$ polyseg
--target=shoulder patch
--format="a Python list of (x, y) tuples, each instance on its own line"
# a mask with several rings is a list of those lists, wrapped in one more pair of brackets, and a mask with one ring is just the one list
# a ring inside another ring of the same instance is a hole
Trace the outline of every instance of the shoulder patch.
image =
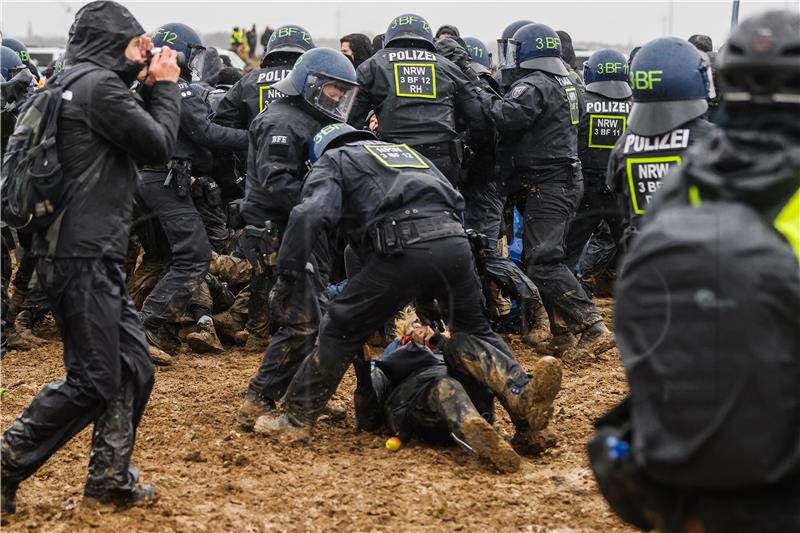
[(515, 87), (514, 87), (511, 93), (511, 97), (513, 98), (517, 98), (519, 97), (526, 91), (527, 87), (526, 85), (519, 85)]
[(273, 145), (288, 145), (288, 136), (284, 135), (271, 135), (270, 138), (270, 144)]

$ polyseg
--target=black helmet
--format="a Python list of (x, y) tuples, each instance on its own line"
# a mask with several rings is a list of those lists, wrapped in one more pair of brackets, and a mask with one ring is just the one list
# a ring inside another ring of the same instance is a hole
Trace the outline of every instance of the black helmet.
[(390, 47), (394, 41), (408, 40), (416, 43), (431, 51), (435, 51), (434, 38), (429, 25), (427, 21), (418, 15), (412, 14), (404, 14), (393, 19), (384, 35), (384, 47)]
[(724, 99), (731, 103), (745, 102), (760, 104), (800, 104), (800, 15), (789, 11), (772, 11), (755, 16), (744, 21), (735, 29), (721, 55), (719, 70)]
[(498, 67), (501, 69), (516, 67), (512, 58), (509, 58), (507, 53), (508, 43), (513, 37), (517, 30), (529, 24), (533, 24), (533, 21), (527, 20), (518, 20), (508, 25), (502, 33), (501, 38), (497, 40), (498, 60)]
[(205, 50), (200, 37), (191, 27), (181, 23), (170, 23), (161, 26), (153, 33), (151, 38), (155, 47), (160, 47), (167, 46), (180, 54), (183, 54), (183, 61), (178, 55), (178, 61), (181, 68), (181, 75), (188, 78), (192, 73), (200, 70), (199, 66), (203, 61), (202, 55)]

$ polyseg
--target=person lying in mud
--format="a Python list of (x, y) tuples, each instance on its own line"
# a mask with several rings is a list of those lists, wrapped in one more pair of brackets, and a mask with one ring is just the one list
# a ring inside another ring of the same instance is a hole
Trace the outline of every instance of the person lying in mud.
[(450, 334), (446, 331), (436, 331), (419, 319), (413, 309), (408, 308), (402, 312), (395, 325), (399, 341), (397, 349), (381, 356), (380, 360), (370, 361), (360, 358), (354, 362), (357, 378), (357, 387), (354, 394), (357, 424), (360, 429), (367, 431), (377, 431), (385, 428), (405, 443), (416, 437), (433, 444), (456, 444), (490, 463), (501, 472), (516, 472), (522, 460), (509, 443), (498, 434), (487, 420), (493, 420), (493, 411), (491, 407), (482, 416), (461, 381), (454, 378), (445, 363), (443, 349)]

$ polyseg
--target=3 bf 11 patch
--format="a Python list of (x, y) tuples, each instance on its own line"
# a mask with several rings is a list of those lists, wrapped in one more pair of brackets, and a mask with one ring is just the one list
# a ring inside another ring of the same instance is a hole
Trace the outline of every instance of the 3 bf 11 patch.
[(564, 88), (569, 108), (570, 119), (572, 125), (577, 125), (580, 121), (580, 113), (579, 102), (576, 88), (573, 86)]
[(627, 158), (626, 166), (631, 202), (634, 214), (639, 215), (645, 214), (646, 208), (655, 194), (659, 190), (664, 178), (671, 169), (681, 164), (681, 157), (675, 154), (674, 156)]
[(435, 65), (432, 63), (393, 63), (394, 70), (396, 94), (399, 97), (423, 98), (433, 99), (437, 98)]
[(591, 114), (589, 124), (588, 147), (593, 148), (612, 149), (621, 135), (625, 132), (626, 126), (626, 117), (622, 115), (597, 115)]
[(377, 144), (373, 145), (363, 145), (367, 150), (386, 167), (391, 168), (416, 168), (425, 169), (430, 168), (428, 164), (422, 160), (420, 156), (406, 144)]

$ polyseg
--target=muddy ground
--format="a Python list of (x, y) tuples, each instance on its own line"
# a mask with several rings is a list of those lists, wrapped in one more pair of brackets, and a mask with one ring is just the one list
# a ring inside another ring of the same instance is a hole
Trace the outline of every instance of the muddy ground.
[[(515, 531), (568, 533), (631, 531), (612, 515), (596, 489), (585, 455), (584, 444), (591, 431), (592, 421), (625, 395), (626, 386), (616, 351), (607, 352), (604, 358), (565, 367), (563, 388), (557, 400), (553, 425), (559, 436), (559, 445), (537, 458), (526, 459), (518, 474), (502, 475), (456, 449), (430, 447), (413, 442), (393, 454), (384, 447), (385, 437), (356, 431), (352, 407), (353, 375), (349, 372), (333, 401), (348, 407), (348, 418), (343, 422), (320, 421), (311, 447), (273, 444), (254, 434), (243, 433), (232, 423), (249, 378), (258, 365), (260, 354), (234, 350), (221, 357), (199, 357), (183, 354), (174, 366), (158, 369), (155, 388), (140, 430), (134, 458), (145, 482), (156, 484), (160, 497), (153, 505), (122, 510), (82, 502), (91, 430), (84, 431), (19, 488), (17, 515), (3, 517), (3, 532), (152, 531), (236, 531), (247, 532), (272, 531)], [(2, 386), (12, 388), (2, 401), (2, 426), (4, 430), (44, 384), (64, 376), (59, 342), (34, 351), (9, 353), (2, 363)], [(529, 366), (537, 355), (512, 337), (511, 346), (523, 364)], [(498, 403), (498, 427), (510, 438), (513, 427)], [(600, 301), (610, 325), (611, 301)]]

